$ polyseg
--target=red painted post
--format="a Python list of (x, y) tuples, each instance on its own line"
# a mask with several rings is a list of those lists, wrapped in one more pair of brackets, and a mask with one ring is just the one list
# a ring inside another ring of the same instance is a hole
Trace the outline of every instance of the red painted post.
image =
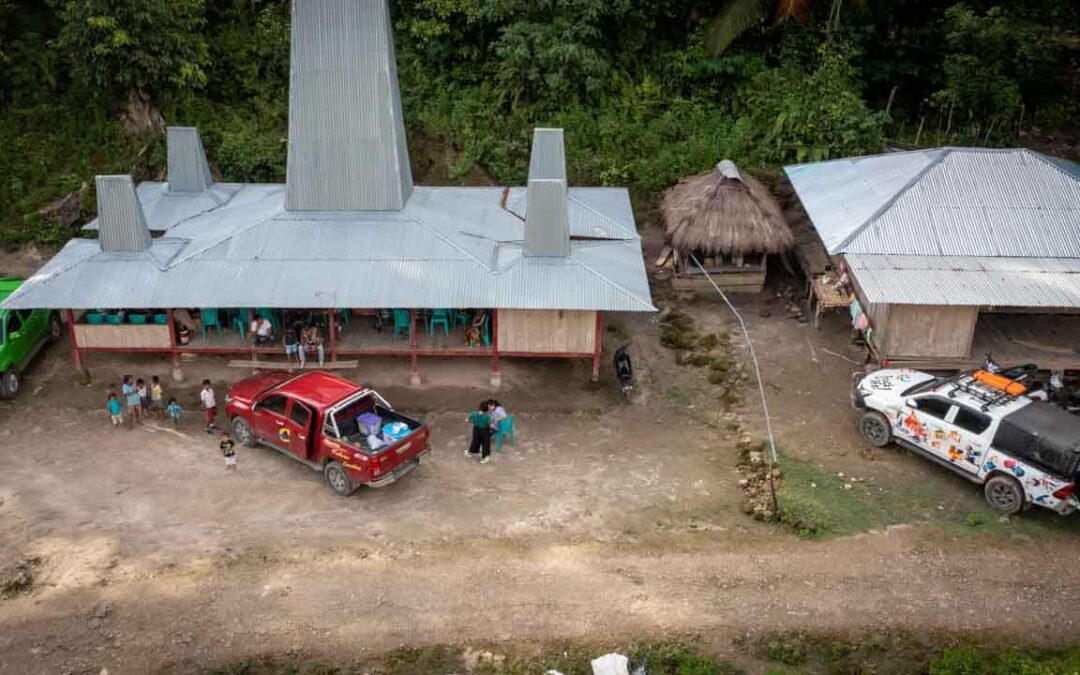
[(492, 363), (491, 387), (496, 388), (501, 387), (501, 369), (499, 346), (499, 309), (491, 309), (492, 318), (491, 325), (492, 335), (491, 337), (493, 350)]
[[(258, 361), (255, 343), (256, 345), (256, 337), (253, 333), (251, 336), (251, 352), (250, 352), (252, 361)], [(247, 322), (249, 333), (255, 317), (253, 308), (248, 308), (247, 313)]]
[(82, 356), (77, 344), (74, 313), (70, 308), (66, 311), (66, 319), (68, 326), (69, 339), (71, 343), (72, 357), (75, 368), (79, 371), (83, 370)]
[(595, 382), (599, 380), (601, 358), (602, 338), (602, 316), (600, 311), (596, 311), (595, 341), (593, 359), (593, 364), (592, 381)]
[(328, 319), (329, 349), (331, 362), (337, 362), (337, 338), (335, 320), (335, 309), (327, 309)]
[(417, 387), (420, 383), (420, 378), (418, 370), (418, 353), (417, 318), (415, 308), (410, 308), (410, 384)]

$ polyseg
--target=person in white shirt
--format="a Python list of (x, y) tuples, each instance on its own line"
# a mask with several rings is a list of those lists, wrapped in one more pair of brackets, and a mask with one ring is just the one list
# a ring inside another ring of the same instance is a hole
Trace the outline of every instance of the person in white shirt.
[(215, 428), (216, 412), (216, 398), (209, 379), (203, 380), (203, 386), (200, 395), (200, 401), (205, 411), (205, 431), (212, 434)]

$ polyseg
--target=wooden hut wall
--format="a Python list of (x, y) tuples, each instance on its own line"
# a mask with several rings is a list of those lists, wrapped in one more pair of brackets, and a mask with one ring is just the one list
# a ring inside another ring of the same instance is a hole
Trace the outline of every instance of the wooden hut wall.
[(508, 353), (559, 354), (590, 354), (594, 352), (596, 341), (597, 320), (595, 311), (545, 310), (499, 310), (498, 325), (498, 346), (500, 351)]
[(963, 358), (969, 355), (980, 308), (974, 307), (904, 305), (890, 305), (883, 309), (885, 319), (883, 324), (884, 330), (878, 332), (876, 339), (882, 353), (888, 358), (907, 357), (936, 357)]

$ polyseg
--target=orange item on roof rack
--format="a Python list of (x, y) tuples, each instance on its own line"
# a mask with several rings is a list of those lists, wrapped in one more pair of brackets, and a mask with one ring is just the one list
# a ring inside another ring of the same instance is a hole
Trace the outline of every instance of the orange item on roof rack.
[(984, 370), (978, 370), (973, 374), (973, 378), (980, 383), (1013, 396), (1018, 396), (1026, 393), (1027, 389), (1025, 385), (1003, 376)]

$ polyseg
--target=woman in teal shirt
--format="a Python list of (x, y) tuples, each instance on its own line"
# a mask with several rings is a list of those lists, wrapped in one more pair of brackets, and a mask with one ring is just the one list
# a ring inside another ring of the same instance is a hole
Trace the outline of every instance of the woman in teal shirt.
[(489, 462), (492, 433), (488, 401), (480, 404), (478, 409), (468, 414), (467, 421), (472, 424), (472, 438), (469, 448), (466, 452), (466, 456), (473, 456), (479, 452), (481, 456), (480, 464)]

